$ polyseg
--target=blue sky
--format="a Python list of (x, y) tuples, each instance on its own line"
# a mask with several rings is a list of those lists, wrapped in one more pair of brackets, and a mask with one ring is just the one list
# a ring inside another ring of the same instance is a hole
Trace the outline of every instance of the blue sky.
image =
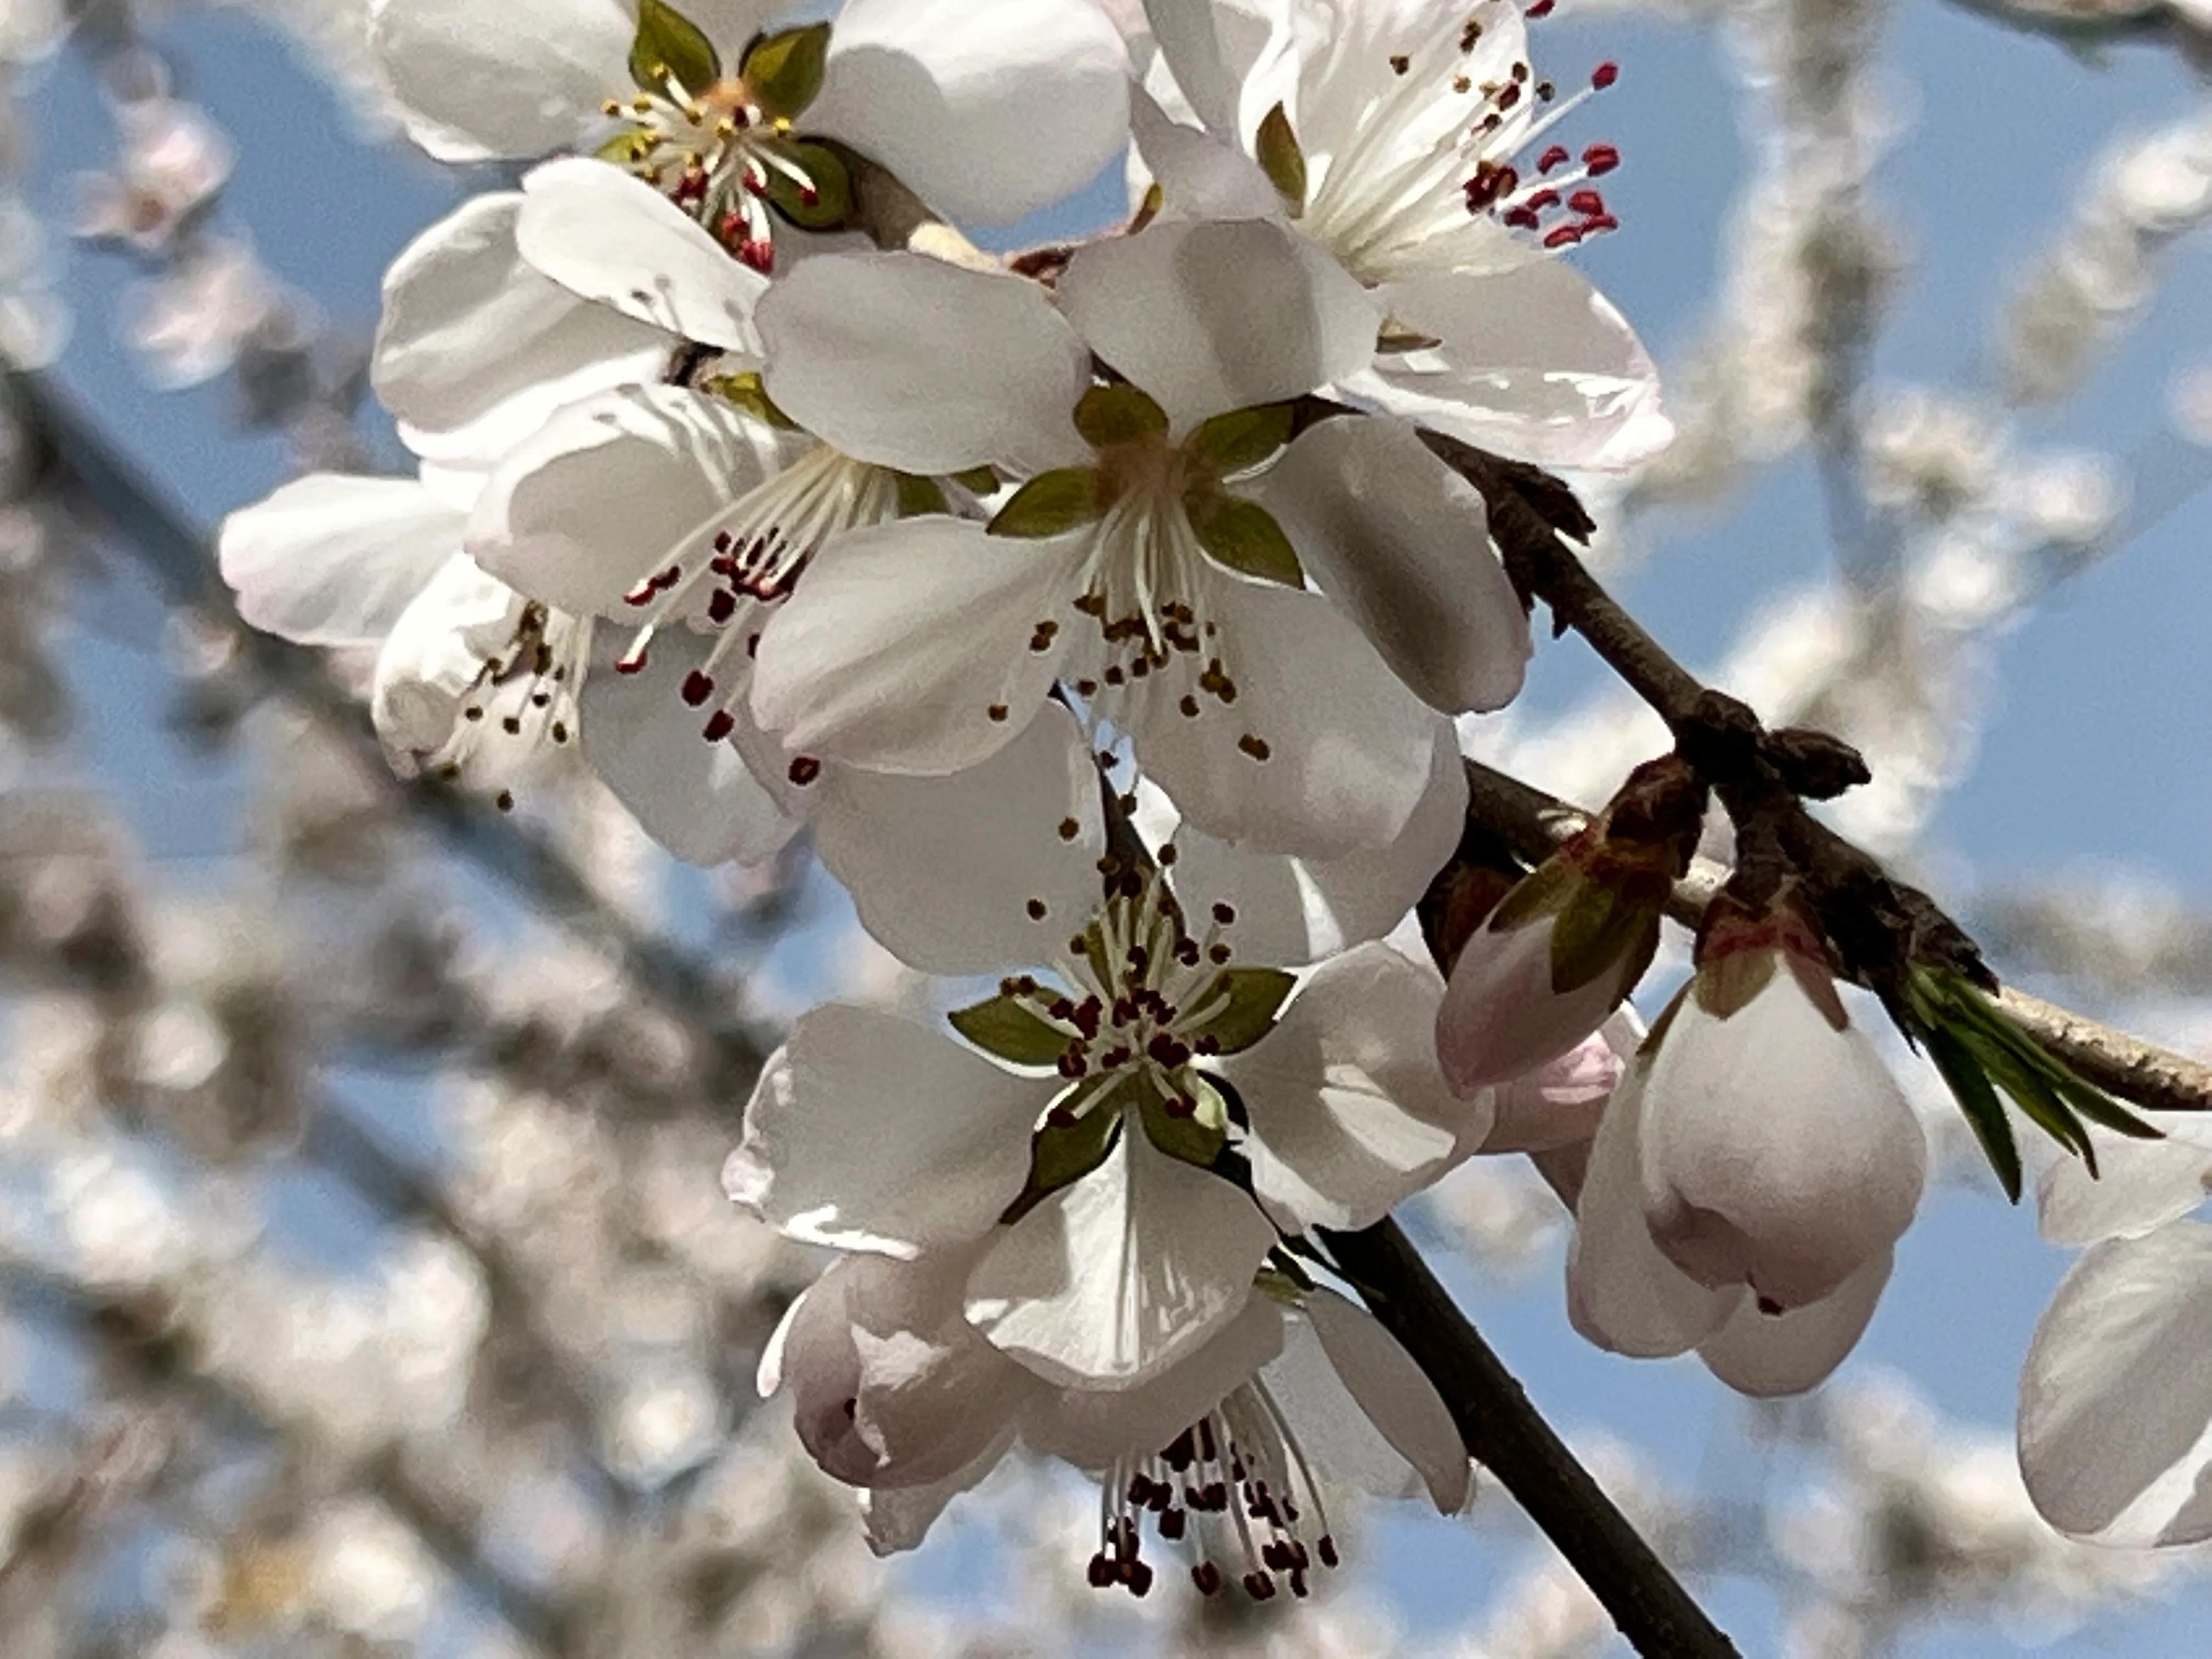
[[(1998, 644), (1996, 697), (1976, 768), (1942, 809), (1937, 834), (1991, 878), (2030, 877), (2087, 857), (2138, 866), (2212, 902), (2212, 720), (2198, 635), (2212, 605), (2212, 495), (2197, 494), (2075, 581)], [(1935, 0), (1908, 0), (1893, 20), (1884, 62), (1913, 121), (1875, 181), (1915, 262), (1874, 362), (1876, 379), (1982, 382), (1995, 296), (2057, 224), (2106, 141), (2182, 115), (2192, 94), (2187, 73), (2160, 52), (2130, 47), (2093, 64)], [(288, 50), (235, 12), (188, 13), (163, 31), (189, 94), (213, 106), (242, 157), (223, 212), (341, 329), (367, 338), (385, 264), (457, 195), (457, 181), (404, 149), (364, 149)], [(1547, 26), (1561, 70), (1613, 57), (1624, 76), (1589, 118), (1629, 158), (1607, 192), (1626, 228), (1588, 249), (1586, 264), (1667, 361), (1697, 334), (1717, 270), (1717, 231), (1746, 163), (1717, 40), (1700, 32), (1603, 18)], [(2008, 1424), (2021, 1354), (2066, 1258), (2036, 1241), (2031, 1218), (1981, 1194), (1940, 1191), (1904, 1245), (1894, 1285), (1854, 1364), (1905, 1371), (1948, 1413), (1988, 1425)], [(1637, 1443), (1674, 1479), (1751, 1477), (1750, 1454), (1731, 1436), (1741, 1408), (1691, 1365), (1636, 1365), (1594, 1352), (1567, 1332), (1553, 1271), (1514, 1291), (1466, 1285), (1471, 1310), (1544, 1407), (1565, 1425), (1603, 1425)], [(1667, 551), (1627, 582), (1627, 597), (1650, 625), (1693, 662), (1717, 657), (1755, 594), (1817, 575), (1831, 559), (1809, 464), (1778, 466), (1722, 514), (1676, 514), (1651, 526)], [(154, 394), (108, 334), (125, 262), (68, 248), (64, 290), (78, 307), (78, 332), (60, 371), (191, 514), (206, 522), (279, 482), (285, 459), (276, 442), (235, 437), (222, 391)], [(198, 769), (145, 730), (163, 681), (148, 651), (159, 616), (149, 599), (124, 591), (74, 642), (86, 708), (76, 750), (114, 781), (152, 851), (188, 860), (229, 844), (240, 806), (224, 774)], [(2165, 374), (2176, 362), (2212, 355), (2212, 248), (2175, 249), (2171, 279), (2154, 313), (2061, 416), (2029, 428), (2034, 438), (2133, 452), (2158, 431)], [(1478, 1602), (1497, 1553), (1486, 1534), (1413, 1530), (1389, 1571), (1418, 1622), (1455, 1623)], [(106, 125), (82, 69), (64, 62), (33, 93), (42, 203), (61, 218), (69, 167), (100, 154)], [(2044, 1650), (2059, 1656), (2202, 1652), (2212, 1591), (2196, 1587), (2170, 1608), (2106, 1621)], [(1772, 1649), (1772, 1597), (1734, 1583), (1712, 1598), (1748, 1653)], [(1530, 693), (1540, 707), (1563, 705), (1592, 684), (1590, 664), (1570, 641), (1546, 652)], [(1924, 1634), (1907, 1651), (1962, 1657), (2014, 1650), (1991, 1632), (1948, 1628)]]

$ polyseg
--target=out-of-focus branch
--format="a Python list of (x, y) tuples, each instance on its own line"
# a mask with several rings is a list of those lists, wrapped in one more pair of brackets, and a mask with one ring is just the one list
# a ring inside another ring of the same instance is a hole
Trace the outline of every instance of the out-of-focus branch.
[(1720, 1659), (1738, 1651), (1543, 1419), (1518, 1382), (1451, 1299), (1395, 1222), (1389, 1219), (1363, 1231), (1326, 1236), (1338, 1265), (1441, 1393), (1469, 1452), (1504, 1485), (1607, 1609), (1621, 1632), (1640, 1654), (1677, 1659)]
[[(1997, 1003), (2011, 1018), (2086, 1079), (2113, 1095), (2153, 1111), (2212, 1111), (2212, 1068), (2008, 986), (1998, 994)], [(1470, 820), (1526, 858), (1540, 860), (1590, 821), (1584, 811), (1477, 762), (1468, 762)], [(1674, 890), (1667, 909), (1676, 921), (1694, 927), (1733, 872), (1725, 865), (1699, 857)]]
[(761, 1051), (726, 987), (708, 968), (638, 927), (603, 903), (584, 876), (556, 845), (532, 829), (433, 779), (401, 780), (391, 771), (359, 703), (332, 679), (319, 653), (250, 629), (240, 620), (204, 542), (185, 515), (107, 441), (92, 418), (47, 375), (19, 373), (6, 380), (14, 411), (43, 451), (49, 477), (80, 510), (112, 528), (118, 540), (154, 574), (173, 600), (213, 619), (231, 635), (240, 658), (258, 678), (352, 752), (362, 773), (405, 811), (528, 901), (534, 912), (616, 957), (649, 996), (712, 1043), (734, 1084), (757, 1068)]
[(2212, 71), (2212, 28), (2172, 0), (1954, 0), (1961, 8), (2023, 32), (2043, 34), (2079, 52), (2128, 42), (2169, 43), (2191, 61)]

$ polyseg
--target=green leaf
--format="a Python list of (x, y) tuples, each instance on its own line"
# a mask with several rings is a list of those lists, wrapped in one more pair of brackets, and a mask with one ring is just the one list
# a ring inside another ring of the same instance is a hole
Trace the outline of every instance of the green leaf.
[(1932, 1026), (1925, 1035), (1927, 1050), (1973, 1131), (2009, 1200), (2017, 1205), (2022, 1194), (2022, 1164), (2010, 1123), (1989, 1079), (1962, 1044), (1945, 1029)]
[(823, 83), (832, 26), (825, 21), (757, 37), (744, 52), (738, 71), (753, 101), (770, 118), (788, 121), (795, 119), (817, 100)]
[(901, 473), (896, 481), (897, 511), (901, 518), (947, 514), (950, 509), (943, 489), (933, 477)]
[(2039, 1075), (2075, 1112), (2090, 1121), (2130, 1138), (2149, 1139), (2164, 1139), (2164, 1133), (2082, 1078), (2009, 1017), (1979, 988), (1956, 974), (1926, 975), (1937, 987), (1946, 1006), (1958, 1017), (2012, 1054), (2021, 1064)]
[(1106, 511), (1103, 477), (1094, 468), (1067, 468), (1042, 472), (1024, 483), (1000, 510), (988, 527), (988, 534), (1032, 538), (1059, 535), (1099, 520)]
[(1187, 1071), (1176, 1079), (1188, 1092), (1185, 1097), (1191, 1103), (1190, 1109), (1170, 1111), (1168, 1100), (1146, 1075), (1138, 1084), (1140, 1115), (1146, 1135), (1162, 1152), (1199, 1168), (1211, 1168), (1226, 1143), (1228, 1118), (1225, 1099), (1207, 1079)]
[(2093, 1176), (2097, 1173), (2094, 1152), (2084, 1129), (2047, 1079), (2012, 1048), (1973, 1026), (1961, 1024), (1948, 1028), (1973, 1058), (1990, 1080), (2009, 1096), (2028, 1118), (2058, 1144), (2081, 1158)]
[(668, 92), (667, 82), (672, 78), (684, 91), (696, 95), (713, 87), (720, 78), (720, 59), (710, 39), (699, 27), (665, 0), (641, 0), (637, 26), (628, 63), (634, 82), (642, 90), (665, 97)]
[(1202, 547), (1215, 561), (1232, 571), (1296, 589), (1304, 587), (1304, 572), (1294, 549), (1278, 522), (1264, 507), (1239, 497), (1224, 495), (1202, 517), (1193, 514), (1194, 527)]
[(1078, 430), (1092, 448), (1103, 449), (1152, 436), (1164, 436), (1170, 429), (1170, 419), (1158, 403), (1136, 386), (1124, 383), (1091, 386), (1079, 401), (1073, 418)]
[(949, 1013), (948, 1019), (956, 1030), (977, 1048), (1013, 1063), (1030, 1066), (1051, 1066), (1067, 1048), (1071, 1039), (1016, 999), (1002, 994), (981, 1003)]
[(1255, 152), (1260, 167), (1282, 197), (1293, 217), (1302, 213), (1306, 203), (1308, 179), (1306, 161), (1283, 103), (1279, 101), (1264, 117), (1256, 132)]
[(1586, 881), (1558, 915), (1551, 939), (1550, 977), (1553, 994), (1564, 995), (1589, 984), (1638, 955), (1656, 947), (1645, 938), (1659, 930), (1658, 914), (1601, 882)]
[(855, 201), (849, 174), (842, 161), (824, 144), (802, 140), (781, 143), (781, 151), (804, 175), (805, 183), (785, 170), (773, 166), (766, 167), (768, 199), (787, 220), (803, 229), (829, 231), (847, 228), (854, 215)]
[(1184, 442), (1185, 452), (1206, 462), (1218, 477), (1247, 471), (1267, 461), (1289, 441), (1295, 420), (1295, 410), (1290, 403), (1256, 405), (1217, 416), (1201, 423)]
[(1273, 1028), (1277, 1013), (1297, 981), (1294, 975), (1276, 968), (1231, 968), (1221, 972), (1199, 1001), (1211, 1002), (1218, 993), (1226, 993), (1226, 1005), (1198, 1025), (1181, 1033), (1195, 1044), (1200, 1039), (1212, 1039), (1221, 1054), (1236, 1054), (1251, 1047)]
[(2072, 1071), (2045, 1051), (2045, 1056), (2057, 1070), (2056, 1083), (2063, 1097), (2083, 1117), (2100, 1127), (2129, 1138), (2142, 1139), (2164, 1139), (2166, 1133), (2140, 1116)]
[(781, 430), (798, 431), (798, 424), (781, 410), (766, 393), (761, 374), (754, 370), (738, 374), (716, 376), (707, 381), (706, 389), (712, 394), (740, 409), (761, 421)]

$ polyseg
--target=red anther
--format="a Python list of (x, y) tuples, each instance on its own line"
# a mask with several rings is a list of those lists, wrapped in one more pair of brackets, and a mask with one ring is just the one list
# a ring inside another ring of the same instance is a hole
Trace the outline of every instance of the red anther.
[(775, 251), (772, 242), (765, 239), (741, 239), (735, 253), (741, 263), (763, 275), (773, 274)]
[(1559, 249), (1578, 243), (1583, 238), (1583, 232), (1577, 225), (1561, 225), (1544, 235), (1542, 246), (1547, 249)]
[(1525, 205), (1509, 210), (1501, 217), (1507, 225), (1534, 231), (1540, 228), (1540, 222), (1537, 211)]
[(702, 671), (694, 670), (687, 676), (681, 690), (682, 700), (688, 705), (695, 708), (703, 706), (712, 696), (714, 689), (714, 683), (712, 678)]
[(821, 198), (819, 189), (810, 183), (801, 186), (799, 191), (799, 198), (802, 204), (810, 207), (819, 205)]
[(1525, 9), (1524, 16), (1530, 21), (1540, 20), (1550, 15), (1554, 9), (1556, 0), (1534, 0)]
[(618, 657), (614, 665), (617, 672), (626, 675), (635, 674), (642, 671), (647, 665), (647, 654), (641, 647)]
[(1586, 236), (1619, 229), (1620, 225), (1619, 220), (1610, 214), (1602, 214), (1590, 217), (1583, 222), (1580, 228)]
[(1547, 173), (1571, 159), (1571, 153), (1564, 145), (1553, 144), (1543, 152), (1537, 162), (1537, 168), (1540, 173)]
[(649, 579), (635, 586), (624, 594), (623, 602), (629, 606), (638, 607), (651, 604), (659, 592), (656, 580)]
[(1539, 214), (1559, 204), (1560, 198), (1557, 190), (1546, 185), (1525, 198), (1520, 204), (1533, 213)]
[(1317, 1541), (1316, 1548), (1318, 1558), (1324, 1566), (1334, 1569), (1340, 1565), (1340, 1557), (1333, 1539), (1329, 1534), (1323, 1534)]
[(1064, 1129), (1075, 1127), (1079, 1120), (1073, 1112), (1063, 1105), (1055, 1105), (1047, 1113), (1047, 1121), (1053, 1127)]
[(743, 240), (745, 227), (743, 216), (736, 210), (728, 210), (721, 217), (719, 226), (719, 236), (726, 246), (734, 246)]
[(1599, 64), (1592, 73), (1591, 84), (1594, 89), (1603, 90), (1613, 85), (1619, 78), (1620, 71), (1617, 63), (1608, 60)]
[(1593, 216), (1603, 214), (1606, 210), (1601, 193), (1595, 190), (1583, 189), (1572, 192), (1567, 198), (1567, 206), (1577, 214)]
[(1149, 1565), (1140, 1561), (1129, 1563), (1123, 1575), (1128, 1589), (1133, 1595), (1140, 1599), (1146, 1595), (1154, 1581), (1154, 1571)]
[(1620, 163), (1620, 156), (1616, 146), (1606, 143), (1598, 143), (1589, 146), (1583, 154), (1583, 163), (1591, 177), (1601, 176), (1617, 168)]
[(708, 743), (719, 743), (728, 738), (734, 730), (736, 723), (735, 717), (729, 710), (719, 710), (708, 722), (702, 731), (702, 736)]
[(1516, 106), (1521, 99), (1522, 88), (1519, 82), (1509, 82), (1499, 89), (1493, 100), (1495, 106), (1498, 111), (1510, 111)]
[(1201, 1561), (1191, 1568), (1193, 1582), (1202, 1595), (1211, 1596), (1218, 1593), (1222, 1587), (1222, 1576), (1218, 1568), (1210, 1561)]
[(800, 756), (793, 759), (787, 769), (788, 780), (795, 786), (803, 787), (811, 785), (820, 777), (822, 770), (822, 762), (817, 758), (808, 756)]
[(737, 595), (726, 589), (720, 589), (711, 595), (708, 605), (708, 619), (716, 625), (726, 623), (734, 615), (738, 603)]
[(1091, 1588), (1106, 1589), (1118, 1582), (1118, 1574), (1114, 1565), (1101, 1553), (1091, 1557), (1086, 1570), (1087, 1581)]

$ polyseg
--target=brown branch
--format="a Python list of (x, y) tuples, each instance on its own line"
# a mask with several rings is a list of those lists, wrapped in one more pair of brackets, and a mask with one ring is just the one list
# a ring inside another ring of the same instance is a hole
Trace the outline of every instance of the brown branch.
[[(2179, 1112), (2212, 1111), (2212, 1067), (2166, 1050), (2064, 1008), (2007, 987), (1997, 994), (1998, 1006), (2025, 1030), (2088, 1081), (2111, 1094), (2148, 1109)], [(1469, 821), (1502, 841), (1523, 859), (1538, 862), (1589, 823), (1590, 815), (1582, 809), (1477, 762), (1467, 762)], [(1675, 921), (1694, 928), (1733, 873), (1727, 866), (1700, 857), (1674, 889), (1666, 909)]]
[(1395, 1222), (1389, 1219), (1363, 1231), (1325, 1236), (1339, 1267), (1439, 1390), (1470, 1453), (1507, 1489), (1601, 1603), (1638, 1653), (1678, 1659), (1716, 1659), (1738, 1652), (1545, 1420), (1519, 1384), (1451, 1299)]

